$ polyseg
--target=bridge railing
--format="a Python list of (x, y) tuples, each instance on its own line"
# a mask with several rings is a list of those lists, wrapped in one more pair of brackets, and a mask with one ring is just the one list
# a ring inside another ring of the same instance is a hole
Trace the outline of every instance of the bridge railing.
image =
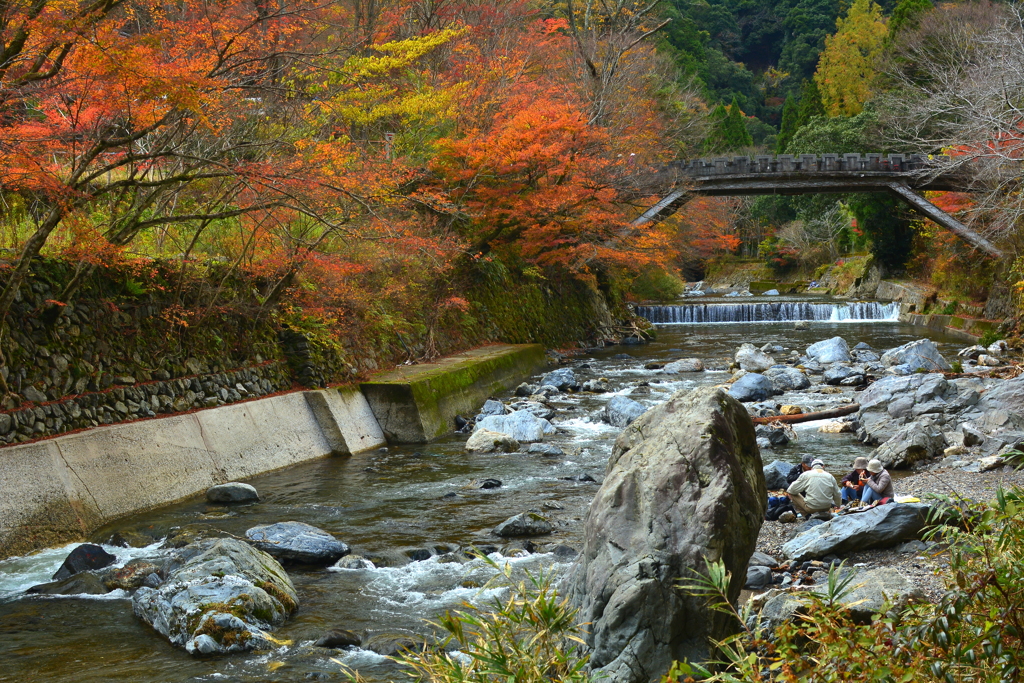
[(844, 154), (756, 156), (752, 158), (740, 156), (730, 158), (724, 157), (675, 162), (671, 166), (678, 171), (694, 177), (702, 177), (724, 175), (791, 173), (868, 172), (896, 173), (926, 170), (948, 160), (945, 156), (930, 157), (917, 154), (870, 154), (848, 153)]

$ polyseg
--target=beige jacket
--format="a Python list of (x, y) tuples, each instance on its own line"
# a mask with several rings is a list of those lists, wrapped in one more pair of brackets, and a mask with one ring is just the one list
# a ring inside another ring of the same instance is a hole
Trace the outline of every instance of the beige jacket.
[(814, 468), (803, 473), (786, 491), (791, 494), (802, 494), (809, 509), (814, 510), (828, 510), (832, 505), (839, 506), (841, 502), (841, 492), (834, 476), (820, 468)]

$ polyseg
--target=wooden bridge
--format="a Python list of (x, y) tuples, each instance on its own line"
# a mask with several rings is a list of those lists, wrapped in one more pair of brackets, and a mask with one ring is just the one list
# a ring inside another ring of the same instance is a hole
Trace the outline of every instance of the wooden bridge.
[(676, 187), (631, 223), (635, 227), (658, 222), (673, 214), (693, 197), (698, 195), (715, 196), (865, 192), (888, 192), (898, 197), (918, 212), (953, 232), (974, 246), (996, 257), (1003, 257), (1002, 252), (989, 241), (921, 196), (920, 191), (962, 191), (967, 187), (962, 176), (937, 173), (949, 158), (918, 155), (849, 154), (789, 155), (703, 159), (672, 164), (661, 173)]

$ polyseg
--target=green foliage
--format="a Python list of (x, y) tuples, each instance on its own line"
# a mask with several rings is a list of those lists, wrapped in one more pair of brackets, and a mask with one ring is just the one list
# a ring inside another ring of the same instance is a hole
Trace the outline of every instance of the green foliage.
[(640, 300), (670, 301), (678, 298), (685, 288), (685, 284), (680, 278), (661, 269), (650, 269), (636, 278), (631, 285), (629, 291), (633, 298)]
[(799, 264), (799, 251), (795, 248), (784, 244), (774, 237), (762, 241), (758, 248), (758, 253), (775, 275), (782, 275), (790, 271)]
[(874, 193), (858, 193), (850, 196), (849, 207), (856, 220), (856, 228), (871, 238), (871, 251), (878, 261), (887, 268), (890, 273), (902, 271), (910, 256), (914, 233), (911, 219), (904, 205), (896, 198)]
[[(507, 595), (482, 608), (465, 602), (463, 610), (446, 613), (433, 625), (447, 633), (447, 638), (441, 647), (427, 649), (419, 653), (408, 653), (398, 660), (412, 669), (411, 676), (433, 683), (493, 683), (514, 681), (518, 683), (586, 683), (592, 680), (585, 670), (588, 660), (580, 626), (576, 622), (577, 609), (570, 606), (567, 599), (558, 596), (551, 583), (551, 577), (527, 575), (527, 581), (514, 581), (510, 564), (499, 566), (491, 560), (483, 558), (499, 571), (498, 578), (510, 585)], [(447, 650), (457, 649), (464, 657), (456, 657)]]
[(963, 373), (963, 367), (961, 361), (955, 360), (950, 363), (952, 373)]
[(802, 84), (800, 96), (800, 101), (797, 124), (797, 128), (807, 125), (814, 117), (825, 116), (826, 112), (822, 103), (821, 94), (817, 84), (813, 79), (808, 79)]
[[(855, 573), (833, 566), (823, 591), (801, 593), (803, 605), (798, 616), (769, 633), (759, 626), (748, 605), (740, 612), (726, 599), (730, 577), (720, 562), (708, 564), (707, 578), (697, 578), (681, 588), (706, 598), (712, 609), (733, 616), (740, 633), (716, 643), (719, 659), (708, 664), (677, 663), (662, 683), (681, 683), (695, 676), (703, 680), (727, 683), (774, 681), (789, 683), (848, 682), (907, 683), (1005, 682), (1020, 680), (1024, 649), (1024, 493), (1018, 487), (1010, 491), (999, 490), (995, 500), (977, 511), (960, 498), (936, 497), (930, 537), (948, 546), (949, 568), (944, 574), (947, 591), (937, 604), (911, 605), (898, 614), (887, 606), (867, 624), (854, 623), (842, 601), (854, 588)], [(1012, 451), (1006, 455), (1017, 466), (1024, 460), (1024, 453)]]
[(736, 152), (752, 146), (754, 141), (747, 129), (744, 117), (735, 97), (728, 108), (720, 105), (714, 109), (711, 115), (712, 126), (705, 144), (706, 150), (711, 153)]
[(776, 147), (777, 153), (781, 154), (785, 153), (787, 146), (798, 128), (799, 107), (797, 101), (791, 96), (786, 98), (782, 115), (782, 121)]
[(917, 27), (921, 18), (925, 13), (933, 8), (935, 4), (930, 0), (900, 0), (892, 13), (888, 25), (891, 39), (903, 29), (912, 29)]
[(1000, 340), (1003, 337), (994, 329), (989, 329), (984, 332), (978, 341), (979, 345), (988, 346)]

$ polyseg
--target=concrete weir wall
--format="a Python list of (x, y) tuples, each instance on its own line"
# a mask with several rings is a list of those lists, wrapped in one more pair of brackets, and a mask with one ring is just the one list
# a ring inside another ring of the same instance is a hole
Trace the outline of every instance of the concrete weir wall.
[(510, 388), (539, 369), (545, 362), (544, 346), (536, 344), (519, 345), (499, 345), (483, 347), (441, 359), (436, 362), (405, 367), (376, 377), (372, 381), (361, 384), (361, 389), (389, 442), (398, 443), (423, 443), (450, 432), (456, 414), (471, 415), (488, 397)]
[(78, 539), (109, 521), (195, 495), (215, 484), (244, 478), (327, 455), (356, 453), (383, 445), (386, 441), (363, 396), (355, 390), (328, 389), (293, 393), (166, 418), (118, 424), (0, 450), (0, 558)]

